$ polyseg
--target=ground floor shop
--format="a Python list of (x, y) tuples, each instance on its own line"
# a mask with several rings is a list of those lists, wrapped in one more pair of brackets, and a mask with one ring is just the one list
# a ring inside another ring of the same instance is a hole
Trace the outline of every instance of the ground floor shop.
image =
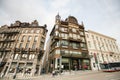
[(66, 70), (90, 70), (91, 68), (90, 63), (90, 59), (88, 58), (78, 58), (70, 57), (72, 58), (68, 57), (62, 57), (58, 58), (54, 58), (54, 59), (50, 61), (50, 71), (55, 70), (61, 70), (59, 69)]

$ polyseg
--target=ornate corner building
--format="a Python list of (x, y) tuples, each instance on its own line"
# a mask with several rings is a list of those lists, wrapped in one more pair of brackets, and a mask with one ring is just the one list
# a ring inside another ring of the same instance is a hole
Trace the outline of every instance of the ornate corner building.
[(59, 14), (56, 16), (54, 28), (52, 30), (50, 34), (49, 45), (48, 51), (49, 57), (48, 56), (49, 62), (48, 61), (49, 65), (49, 69), (47, 69), (51, 72), (53, 70), (61, 70), (59, 69), (66, 70), (75, 70), (76, 67), (78, 69), (76, 70), (80, 70), (84, 69), (83, 66), (87, 65), (86, 69), (91, 69), (90, 62), (89, 53), (88, 55), (88, 50), (85, 37), (85, 32), (83, 23), (81, 24), (79, 24), (76, 18), (72, 16), (68, 16), (68, 18), (67, 18), (63, 21), (59, 15)]
[(40, 75), (41, 70), (43, 63), (42, 63), (44, 52), (44, 47), (47, 31), (47, 25), (41, 26), (40, 27), (37, 21), (38, 20), (36, 20), (31, 23), (31, 24), (29, 23), (17, 21), (9, 26), (6, 25), (1, 27), (0, 30), (0, 70), (1, 76), (13, 76), (13, 74), (14, 74), (19, 77), (20, 76), (27, 76), (25, 75), (31, 76), (36, 75)]

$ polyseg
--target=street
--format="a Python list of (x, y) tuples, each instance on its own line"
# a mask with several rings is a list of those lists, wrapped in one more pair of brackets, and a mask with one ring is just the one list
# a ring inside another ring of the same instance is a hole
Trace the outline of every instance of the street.
[(109, 72), (95, 71), (75, 71), (77, 72), (73, 71), (71, 73), (67, 72), (62, 73), (61, 75), (57, 75), (53, 77), (52, 74), (46, 74), (39, 76), (29, 77), (25, 76), (27, 77), (20, 77), (15, 79), (7, 78), (0, 79), (1, 80), (120, 80), (120, 72)]
[[(53, 77), (53, 76), (49, 74), (50, 75), (44, 75), (36, 77), (30, 78), (29, 77), (24, 79), (25, 80), (120, 80), (120, 72), (113, 72), (109, 73), (108, 71), (108, 73), (99, 71), (100, 72), (96, 72), (88, 71), (89, 72), (85, 71), (86, 72), (82, 71), (79, 71), (75, 72), (70, 73), (72, 74), (66, 73), (67, 74), (58, 75)], [(22, 79), (15, 79), (18, 80), (24, 80)]]

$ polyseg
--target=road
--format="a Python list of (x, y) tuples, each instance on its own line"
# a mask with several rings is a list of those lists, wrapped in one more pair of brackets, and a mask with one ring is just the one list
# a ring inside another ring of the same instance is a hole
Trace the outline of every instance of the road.
[[(100, 72), (94, 72), (90, 71), (92, 72), (73, 72), (70, 74), (66, 74), (58, 75), (54, 77), (53, 76), (49, 74), (50, 75), (44, 75), (35, 77), (31, 77), (30, 79), (30, 77), (23, 79), (24, 78), (18, 79), (14, 79), (17, 80), (120, 80), (120, 72), (113, 72), (109, 73), (98, 71)], [(4, 78), (3, 80), (5, 80)]]

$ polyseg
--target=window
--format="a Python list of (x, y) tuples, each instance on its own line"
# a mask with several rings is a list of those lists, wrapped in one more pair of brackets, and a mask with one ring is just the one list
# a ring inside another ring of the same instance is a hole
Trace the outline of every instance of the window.
[(32, 36), (30, 36), (28, 37), (28, 41), (29, 43), (32, 38)]
[(69, 38), (68, 37), (68, 34), (61, 33), (61, 37), (65, 39)]
[(34, 33), (34, 30), (31, 30), (31, 33)]
[(66, 28), (61, 27), (60, 30), (63, 32), (67, 32), (69, 30)]
[(89, 40), (88, 43), (89, 48), (91, 48), (91, 44)]
[(34, 41), (35, 42), (37, 42), (38, 38), (38, 36), (35, 36)]
[(62, 50), (59, 52), (63, 55), (64, 54), (68, 54), (68, 50)]
[(33, 49), (35, 49), (36, 45), (36, 43), (33, 43), (32, 48)]
[(14, 60), (15, 58), (15, 60), (18, 59), (18, 54), (15, 54)]
[(69, 37), (75, 39), (80, 39), (80, 35), (75, 34), (71, 34), (70, 32)]
[(28, 30), (26, 30), (25, 33), (28, 33)]
[(98, 39), (98, 37), (96, 36), (97, 41)]
[(93, 40), (94, 39), (94, 35), (92, 35)]
[(61, 42), (61, 46), (68, 46), (68, 41), (62, 40)]
[(72, 34), (70, 32), (69, 37), (73, 38), (72, 37)]
[(93, 67), (96, 67), (95, 64), (96, 63), (93, 63)]
[(80, 35), (84, 35), (84, 32), (80, 32)]
[(58, 25), (57, 26), (56, 24), (55, 29), (58, 29)]
[(22, 48), (22, 43), (20, 43), (19, 48)]
[(64, 31), (64, 28), (61, 27), (61, 29), (60, 27), (61, 31), (65, 32)]
[(24, 33), (24, 30), (22, 30), (21, 33)]
[(86, 50), (86, 44), (82, 43), (81, 44), (81, 48), (85, 48)]
[(68, 34), (64, 34), (64, 38), (67, 39), (68, 38)]
[(41, 30), (36, 30), (36, 33), (39, 33), (40, 31)]
[(0, 52), (0, 58), (2, 58), (3, 54), (3, 52)]
[(29, 45), (29, 43), (26, 43), (26, 47), (24, 48), (28, 49)]
[(57, 30), (55, 33), (55, 36), (59, 36), (59, 32)]
[(60, 50), (56, 50), (55, 54), (56, 52), (56, 54), (60, 54)]
[(68, 30), (68, 28), (64, 28), (64, 31), (67, 32)]
[(89, 36), (90, 35), (86, 34), (87, 38), (89, 38)]
[(25, 41), (25, 36), (26, 38), (25, 34), (22, 38), (21, 42)]
[(72, 48), (78, 49), (80, 46), (80, 44), (75, 42), (71, 42), (70, 45)]
[(21, 58), (24, 59), (28, 58), (27, 57), (27, 54), (22, 54)]
[(75, 34), (73, 34), (73, 38), (76, 39), (77, 39), (77, 35)]
[(72, 32), (76, 32), (75, 33), (78, 31), (74, 28), (73, 27)]
[(81, 52), (75, 51), (70, 51), (70, 54), (81, 54)]
[(34, 56), (34, 54), (30, 54), (29, 56), (29, 60), (34, 59), (35, 54)]
[(76, 35), (78, 36), (78, 39), (80, 39), (80, 35)]
[(85, 38), (83, 37), (81, 37), (82, 42), (85, 42)]

